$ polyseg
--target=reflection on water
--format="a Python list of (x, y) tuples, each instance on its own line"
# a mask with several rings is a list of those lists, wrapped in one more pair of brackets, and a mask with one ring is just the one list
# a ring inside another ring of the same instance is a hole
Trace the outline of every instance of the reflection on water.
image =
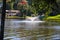
[[(4, 36), (4, 40), (55, 40), (60, 39), (59, 36), (60, 38), (60, 26), (50, 26), (44, 25), (47, 23), (43, 23), (37, 22), (38, 23), (34, 22), (36, 23), (32, 22), (34, 23), (28, 22), (19, 22), (21, 20), (11, 19), (7, 19), (5, 23), (5, 29)], [(17, 20), (18, 22), (16, 22)]]

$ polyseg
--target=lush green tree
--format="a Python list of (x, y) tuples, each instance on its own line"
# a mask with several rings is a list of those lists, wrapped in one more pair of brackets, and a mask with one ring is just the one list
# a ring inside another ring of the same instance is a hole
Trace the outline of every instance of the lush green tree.
[[(45, 15), (47, 18), (49, 14), (53, 12), (53, 11), (58, 13), (59, 11), (58, 12), (59, 8), (59, 7), (56, 1), (57, 0), (32, 0), (32, 6), (33, 10), (31, 11), (35, 11), (33, 12), (37, 14), (39, 10), (40, 13), (41, 11), (45, 13)], [(55, 12), (54, 14), (56, 14)], [(44, 11), (45, 11), (46, 12), (44, 12)]]
[[(26, 11), (30, 10), (31, 12), (35, 14), (35, 15), (39, 13), (40, 14), (45, 13), (45, 17), (48, 17), (49, 14), (55, 12), (54, 14), (59, 13), (59, 7), (56, 1), (57, 0), (27, 0), (29, 4), (29, 2), (30, 2), (30, 6), (28, 3), (27, 5), (23, 5), (23, 8), (27, 10)], [(18, 8), (19, 11), (22, 7), (22, 5), (19, 5)]]

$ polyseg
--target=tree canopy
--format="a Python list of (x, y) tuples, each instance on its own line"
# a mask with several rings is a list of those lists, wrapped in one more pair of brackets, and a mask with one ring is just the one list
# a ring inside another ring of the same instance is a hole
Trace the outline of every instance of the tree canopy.
[[(35, 10), (34, 12), (42, 11), (43, 13), (45, 10), (45, 13), (49, 13), (48, 14), (52, 12), (50, 11), (53, 11), (60, 12), (58, 11), (59, 7), (56, 1), (57, 0), (32, 0), (32, 7), (36, 9)], [(48, 12), (49, 11), (51, 12)]]

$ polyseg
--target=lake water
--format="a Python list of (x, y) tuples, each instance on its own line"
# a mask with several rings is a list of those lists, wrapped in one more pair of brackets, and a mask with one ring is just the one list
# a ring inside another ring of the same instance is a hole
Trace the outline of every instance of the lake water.
[[(6, 19), (5, 23), (4, 34), (4, 40), (56, 40), (60, 39), (60, 26), (56, 24), (58, 23), (55, 23), (55, 25), (50, 25), (52, 24), (51, 22), (48, 26), (47, 22), (43, 23), (45, 22), (41, 23), (43, 22), (20, 22), (20, 20), (18, 19)], [(54, 24), (54, 23), (53, 22), (53, 24)]]

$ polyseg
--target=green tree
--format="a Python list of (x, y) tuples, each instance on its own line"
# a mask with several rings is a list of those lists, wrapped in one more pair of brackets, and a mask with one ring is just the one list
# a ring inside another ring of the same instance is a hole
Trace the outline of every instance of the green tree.
[(47, 18), (49, 13), (50, 14), (53, 10), (57, 12), (60, 12), (58, 11), (59, 7), (56, 1), (57, 0), (32, 0), (32, 7), (35, 8), (31, 11), (35, 10), (34, 13), (38, 13), (38, 11), (42, 11), (42, 13), (44, 9), (45, 11), (45, 15)]

